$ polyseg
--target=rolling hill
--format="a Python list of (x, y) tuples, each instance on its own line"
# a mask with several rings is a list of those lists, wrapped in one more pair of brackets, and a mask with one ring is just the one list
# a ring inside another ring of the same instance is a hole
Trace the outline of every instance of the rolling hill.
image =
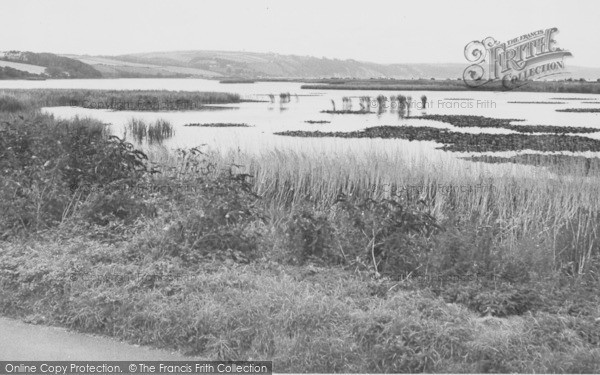
[[(298, 78), (302, 79), (321, 78), (356, 78), (360, 79), (381, 78), (409, 79), (418, 78), (453, 79), (460, 78), (467, 64), (455, 63), (429, 64), (382, 64), (352, 60), (345, 60), (269, 53), (220, 51), (173, 51), (130, 54), (114, 56), (85, 56), (67, 55), (93, 66), (105, 76), (134, 75), (163, 76), (185, 76), (209, 78), (228, 77), (257, 78)], [(600, 68), (586, 68), (567, 65), (568, 71), (572, 73), (571, 77), (575, 79), (584, 78), (592, 81), (600, 78)]]
[[(224, 78), (265, 79), (293, 79), (304, 80), (328, 78), (369, 79), (460, 79), (467, 63), (382, 64), (353, 60), (346, 60), (268, 53), (220, 51), (182, 51), (142, 53), (111, 56), (65, 55), (14, 51), (0, 52), (0, 79), (82, 78), (183, 78), (187, 77), (219, 79)], [(595, 81), (600, 78), (600, 68), (570, 66), (566, 65), (572, 79), (583, 79)]]

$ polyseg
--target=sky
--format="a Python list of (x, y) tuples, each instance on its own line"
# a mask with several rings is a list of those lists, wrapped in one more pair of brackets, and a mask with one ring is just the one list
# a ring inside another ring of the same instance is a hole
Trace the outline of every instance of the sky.
[(334, 0), (215, 0), (209, 1), (167, 0), (111, 0), (93, 1), (71, 0), (0, 0), (1, 24), (0, 49), (69, 54), (112, 55), (142, 52), (185, 50), (217, 50), (279, 53), (389, 63), (465, 63), (464, 48), (468, 42), (491, 36), (500, 41), (505, 41), (536, 30), (556, 27), (560, 30), (556, 37), (557, 45), (573, 54), (568, 64), (600, 68), (600, 0), (561, 1), (525, 0), (480, 1), (472, 0), (395, 0), (338, 1)]

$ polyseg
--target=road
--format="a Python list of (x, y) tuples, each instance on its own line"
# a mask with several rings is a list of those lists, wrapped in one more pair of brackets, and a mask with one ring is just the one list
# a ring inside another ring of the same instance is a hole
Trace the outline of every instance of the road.
[(0, 317), (0, 361), (32, 361), (36, 360), (45, 361), (146, 361), (152, 360), (157, 361), (196, 360), (198, 358), (186, 357), (178, 353), (138, 346), (125, 343), (109, 338), (72, 332), (62, 328), (27, 324), (17, 320)]

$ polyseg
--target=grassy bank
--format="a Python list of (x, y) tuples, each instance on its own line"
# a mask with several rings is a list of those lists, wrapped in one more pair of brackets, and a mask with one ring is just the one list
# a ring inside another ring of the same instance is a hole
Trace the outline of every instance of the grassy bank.
[(142, 153), (116, 137), (109, 137), (105, 124), (89, 119), (59, 121), (35, 111), (22, 110), (0, 113), (0, 210), (5, 213), (0, 219), (0, 312), (36, 323), (63, 325), (77, 330), (114, 336), (133, 342), (170, 348), (212, 359), (271, 359), (277, 372), (600, 372), (600, 305), (597, 291), (600, 266), (598, 239), (599, 185), (596, 179), (571, 179), (540, 172), (487, 176), (478, 168), (464, 169), (457, 160), (434, 166), (381, 152), (320, 155), (277, 151), (260, 155), (226, 154), (200, 149)]

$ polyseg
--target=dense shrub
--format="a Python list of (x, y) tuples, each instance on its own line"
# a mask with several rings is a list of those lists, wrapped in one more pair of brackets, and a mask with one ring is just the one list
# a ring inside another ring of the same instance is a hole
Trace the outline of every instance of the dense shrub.
[(113, 183), (126, 184), (135, 184), (147, 171), (145, 162), (146, 156), (141, 152), (133, 149), (132, 145), (112, 136), (108, 136), (106, 125), (94, 120), (77, 118), (71, 121), (57, 121), (53, 117), (33, 112), (29, 112), (14, 116), (8, 116), (0, 129), (0, 172), (3, 180), (0, 185), (1, 207), (5, 213), (0, 220), (0, 236), (6, 236), (19, 230), (45, 228), (63, 220), (79, 202), (83, 201), (95, 187), (105, 187)]
[[(164, 194), (164, 198), (177, 202), (168, 204), (164, 209), (165, 227), (157, 240), (160, 245), (154, 245), (161, 254), (180, 258), (191, 264), (197, 264), (203, 260), (216, 259), (229, 259), (240, 262), (247, 262), (257, 256), (259, 237), (263, 221), (263, 216), (259, 198), (251, 192), (250, 187), (244, 176), (235, 174), (230, 171), (219, 171), (209, 176), (205, 174), (214, 167), (199, 163), (194, 166), (183, 181), (169, 183), (169, 189)], [(189, 159), (185, 162), (188, 167), (194, 164), (194, 159)]]
[(313, 209), (308, 207), (302, 207), (291, 214), (285, 228), (285, 251), (290, 253), (292, 263), (303, 264), (309, 259), (316, 260), (321, 260), (331, 264), (339, 263), (340, 254), (334, 249), (334, 236), (333, 229), (326, 214), (317, 212)]
[(347, 259), (358, 259), (366, 264), (370, 264), (376, 272), (395, 278), (403, 278), (410, 274), (416, 274), (426, 262), (430, 248), (430, 240), (432, 235), (441, 228), (431, 215), (415, 206), (404, 204), (394, 200), (375, 200), (369, 199), (354, 201), (341, 197), (336, 206), (337, 227), (338, 237)]

